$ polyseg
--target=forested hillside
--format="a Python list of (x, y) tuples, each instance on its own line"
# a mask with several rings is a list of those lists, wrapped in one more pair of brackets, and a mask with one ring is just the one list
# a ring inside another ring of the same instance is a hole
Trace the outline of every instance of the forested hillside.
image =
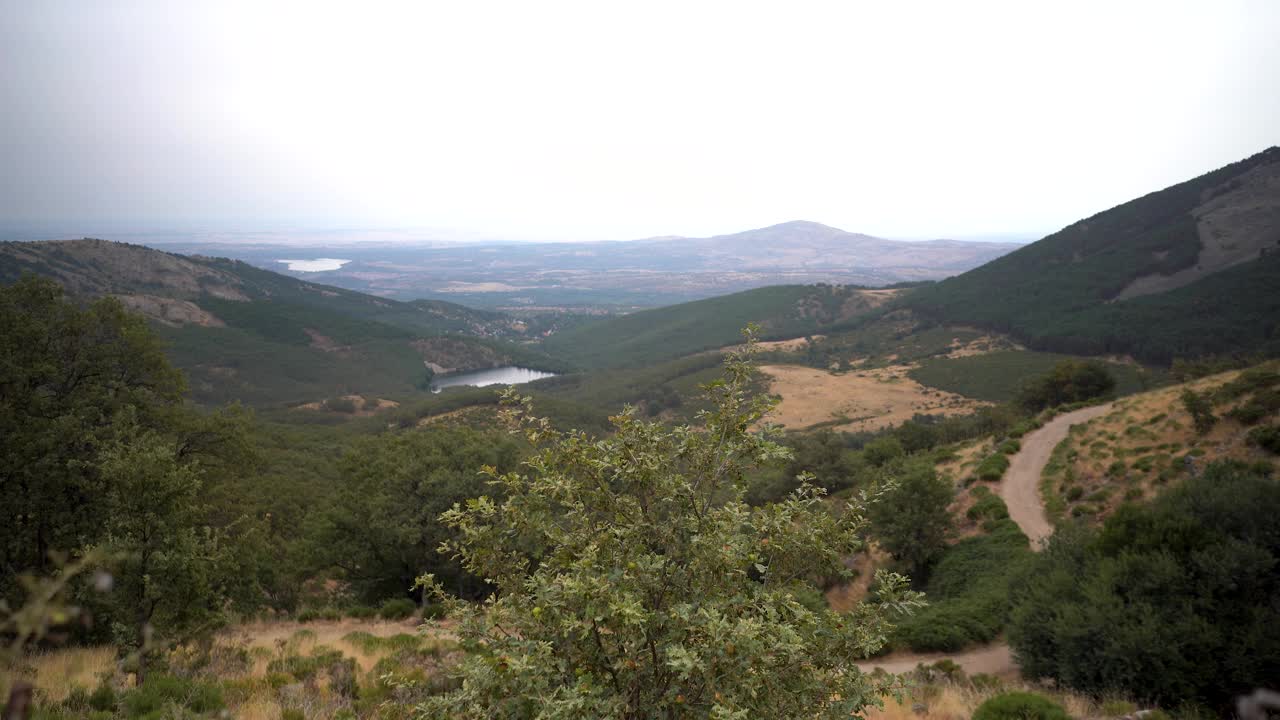
[(1271, 148), (1252, 157), (1108, 210), (962, 275), (917, 290), (904, 298), (904, 305), (944, 322), (971, 324), (1007, 333), (1037, 349), (1082, 354), (1127, 353), (1149, 362), (1166, 363), (1177, 357), (1276, 349), (1280, 303), (1280, 266), (1275, 257), (1280, 241), (1280, 148)]
[(26, 273), (55, 279), (74, 297), (116, 296), (126, 307), (151, 319), (176, 365), (188, 374), (193, 399), (208, 404), (237, 400), (258, 405), (321, 400), (342, 394), (403, 394), (426, 389), (435, 370), (465, 370), (511, 364), (562, 370), (566, 365), (508, 340), (520, 338), (519, 324), (510, 317), (440, 301), (399, 302), (295, 279), (226, 259), (176, 255), (134, 245), (87, 239), (73, 242), (0, 243), (0, 282), (9, 284)]
[(871, 290), (848, 286), (818, 285), (780, 285), (640, 312), (586, 324), (547, 339), (543, 346), (550, 352), (572, 360), (583, 367), (633, 367), (727, 346), (740, 341), (742, 328), (751, 322), (759, 325), (763, 339), (783, 339), (823, 332), (857, 323), (859, 318), (875, 311), (892, 297), (894, 290)]

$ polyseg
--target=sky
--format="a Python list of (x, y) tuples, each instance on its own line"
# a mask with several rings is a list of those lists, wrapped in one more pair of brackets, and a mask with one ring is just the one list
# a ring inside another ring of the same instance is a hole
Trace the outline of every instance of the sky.
[(0, 230), (108, 236), (112, 232), (404, 228), (478, 238), (567, 240), (713, 235), (802, 218), (885, 237), (1036, 238), (1096, 212), (1280, 144), (1280, 1), (1048, 2), (661, 2), (149, 2), (0, 0)]

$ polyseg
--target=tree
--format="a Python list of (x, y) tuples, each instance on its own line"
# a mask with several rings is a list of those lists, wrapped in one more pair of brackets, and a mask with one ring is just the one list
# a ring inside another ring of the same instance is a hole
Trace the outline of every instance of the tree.
[(1213, 413), (1213, 406), (1211, 401), (1205, 396), (1189, 388), (1182, 390), (1180, 398), (1184, 406), (1190, 415), (1196, 432), (1201, 435), (1207, 434), (1213, 427), (1217, 420)]
[(1030, 382), (1018, 392), (1017, 402), (1030, 411), (1035, 412), (1045, 408), (1102, 397), (1114, 391), (1116, 383), (1104, 365), (1096, 361), (1062, 360), (1049, 373)]
[(100, 451), (118, 440), (120, 413), (130, 412), (142, 427), (160, 427), (163, 415), (178, 404), (183, 388), (182, 376), (170, 366), (143, 320), (126, 312), (118, 301), (108, 297), (82, 307), (66, 300), (59, 285), (49, 280), (25, 277), (13, 286), (0, 287), (0, 508), (0, 596), (16, 602), (15, 577), (28, 570), (40, 575), (50, 569), (50, 551), (74, 552), (95, 541), (100, 532), (105, 488), (95, 463)]
[[(786, 458), (785, 448), (750, 430), (770, 405), (766, 399), (750, 395), (751, 368), (742, 355), (728, 361), (724, 377), (708, 386), (711, 409), (699, 414), (700, 427), (671, 427), (642, 420), (629, 408), (612, 420), (617, 432), (605, 439), (554, 430), (549, 421), (532, 417), (529, 400), (509, 392), (507, 417), (536, 448), (524, 472), (487, 472), (506, 497), (500, 502), (484, 496), (448, 511), (443, 519), (461, 535), (450, 547), (473, 573), (491, 579), (497, 591), (484, 605), (449, 602), (466, 655), (454, 671), (463, 681), (459, 689), (429, 700), (417, 710), (425, 717), (644, 718), (847, 717), (875, 700), (891, 681), (862, 675), (851, 663), (885, 644), (891, 613), (919, 605), (901, 576), (882, 574), (880, 603), (863, 605), (846, 615), (804, 607), (794, 592), (807, 578), (845, 572), (840, 559), (862, 547), (857, 535), (865, 523), (860, 502), (835, 513), (818, 488), (806, 483), (782, 502), (752, 509), (743, 501), (748, 467)], [(444, 589), (424, 578), (442, 598)]]
[(437, 518), (452, 506), (484, 493), (485, 482), (477, 469), (487, 465), (505, 472), (516, 467), (520, 449), (512, 441), (462, 428), (434, 427), (387, 434), (359, 442), (341, 461), (342, 486), (313, 540), (318, 565), (338, 568), (343, 576), (368, 603), (406, 595), (419, 575), (431, 571), (446, 586), (464, 598), (483, 596), (488, 589), (481, 580), (465, 573), (456, 562), (436, 551), (453, 534)]
[(1098, 532), (1080, 528), (1060, 529), (1014, 587), (1009, 638), (1025, 676), (1054, 678), (1060, 685), (1095, 694), (1115, 692), (1169, 706), (1181, 703), (1205, 704), (1223, 712), (1232, 697), (1280, 678), (1280, 544), (1280, 485), (1254, 467), (1234, 462), (1219, 462), (1156, 499), (1150, 506), (1122, 506)]
[(949, 482), (938, 476), (932, 464), (921, 460), (910, 460), (896, 464), (889, 474), (893, 482), (870, 509), (872, 531), (882, 547), (903, 565), (903, 569), (918, 583), (922, 583), (926, 578), (929, 567), (942, 555), (952, 528), (952, 519), (948, 508), (954, 497), (954, 489)]
[(184, 463), (169, 440), (152, 433), (142, 433), (103, 451), (101, 473), (111, 489), (103, 511), (104, 538), (101, 545), (121, 559), (114, 564), (115, 586), (107, 601), (114, 636), (122, 646), (138, 652), (139, 677), (144, 679), (153, 631), (159, 627), (169, 642), (185, 639), (192, 632), (212, 630), (219, 625), (224, 607), (232, 600), (246, 598), (240, 583), (253, 577), (244, 570), (226, 531), (204, 523), (207, 512), (200, 502), (201, 470), (196, 464)]

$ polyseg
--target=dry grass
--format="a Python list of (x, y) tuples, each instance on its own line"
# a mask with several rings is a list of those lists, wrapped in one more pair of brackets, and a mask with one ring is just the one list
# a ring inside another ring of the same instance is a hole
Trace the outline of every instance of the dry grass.
[[(1252, 462), (1271, 459), (1266, 453), (1246, 444), (1247, 428), (1224, 414), (1245, 399), (1214, 407), (1219, 420), (1208, 434), (1201, 436), (1195, 432), (1192, 420), (1181, 400), (1181, 394), (1186, 387), (1207, 395), (1239, 376), (1240, 371), (1230, 371), (1191, 382), (1133, 396), (1116, 402), (1111, 412), (1075, 429), (1067, 439), (1072, 457), (1065, 471), (1052, 478), (1052, 492), (1066, 500), (1066, 514), (1096, 520), (1105, 518), (1124, 502), (1150, 499), (1173, 479), (1185, 476), (1184, 455), (1195, 453), (1194, 465), (1200, 468), (1215, 460), (1234, 459)], [(1067, 494), (1074, 487), (1077, 498)]]
[(850, 432), (877, 430), (904, 422), (916, 414), (943, 415), (966, 414), (984, 404), (958, 395), (926, 387), (907, 377), (908, 366), (898, 366), (836, 374), (809, 367), (790, 365), (767, 365), (759, 368), (770, 379), (770, 393), (781, 396), (782, 400), (767, 419), (787, 429), (800, 430), (822, 425)]
[(101, 676), (112, 673), (115, 668), (116, 652), (113, 647), (86, 647), (58, 650), (42, 651), (28, 655), (22, 662), (23, 667), (19, 672), (0, 675), (0, 695), (7, 697), (9, 689), (16, 677), (21, 677), (32, 683), (42, 696), (53, 702), (60, 702), (76, 687), (91, 689), (97, 685)]
[[(947, 683), (932, 685), (918, 685), (910, 689), (901, 701), (891, 698), (884, 698), (884, 709), (870, 708), (865, 712), (866, 720), (919, 720), (924, 717), (933, 720), (968, 720), (982, 703), (993, 696), (1007, 691), (1028, 691), (1045, 695), (1063, 707), (1072, 718), (1094, 718), (1105, 717), (1101, 704), (1085, 696), (1049, 690), (1015, 681), (994, 686), (975, 687), (967, 683)], [(924, 712), (917, 713), (914, 708), (915, 704), (925, 706)]]
[[(388, 648), (379, 648), (371, 651), (364, 645), (344, 639), (353, 632), (364, 632), (377, 637), (386, 638), (402, 634), (416, 634), (418, 630), (415, 621), (364, 621), (347, 618), (339, 621), (302, 623), (273, 621), (244, 624), (223, 632), (217, 639), (218, 644), (245, 647), (255, 656), (254, 675), (262, 675), (272, 655), (281, 649), (301, 655), (309, 654), (315, 647), (325, 646), (339, 650), (346, 656), (355, 659), (361, 672), (368, 672), (381, 659), (392, 653)], [(452, 635), (446, 631), (435, 636), (452, 639)], [(263, 649), (273, 654), (262, 653)]]

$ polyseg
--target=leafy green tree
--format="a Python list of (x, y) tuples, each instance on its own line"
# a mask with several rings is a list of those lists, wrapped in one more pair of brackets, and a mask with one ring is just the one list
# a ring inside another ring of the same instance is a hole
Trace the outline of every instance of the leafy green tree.
[(1102, 397), (1114, 391), (1116, 382), (1103, 364), (1095, 361), (1062, 360), (1049, 373), (1030, 382), (1018, 392), (1017, 402), (1027, 409), (1033, 412), (1049, 407)]
[(473, 573), (492, 579), (497, 592), (484, 604), (449, 602), (466, 655), (456, 669), (462, 686), (417, 708), (422, 716), (458, 718), (750, 718), (848, 717), (874, 701), (892, 681), (861, 674), (851, 663), (884, 645), (892, 613), (919, 605), (901, 576), (882, 574), (880, 601), (843, 614), (803, 606), (796, 592), (806, 578), (846, 572), (840, 559), (862, 547), (858, 535), (864, 524), (861, 502), (835, 513), (819, 489), (806, 483), (782, 502), (752, 509), (743, 500), (749, 467), (786, 458), (786, 449), (750, 430), (770, 403), (750, 392), (752, 369), (742, 356), (733, 356), (722, 379), (708, 385), (711, 409), (700, 414), (701, 427), (672, 427), (644, 421), (629, 409), (613, 419), (617, 431), (606, 439), (556, 431), (549, 421), (532, 417), (527, 397), (507, 413), (536, 449), (522, 472), (488, 471), (506, 499), (478, 498), (447, 512), (444, 519), (461, 537), (450, 545)]
[(437, 552), (439, 545), (454, 536), (438, 517), (455, 504), (483, 494), (487, 486), (478, 468), (489, 465), (503, 472), (514, 469), (521, 454), (518, 446), (511, 440), (467, 429), (442, 426), (382, 435), (359, 442), (341, 461), (341, 487), (312, 540), (318, 566), (337, 568), (365, 601), (371, 603), (407, 594), (418, 576), (429, 571), (454, 592), (468, 598), (484, 595), (488, 588), (480, 579), (467, 574), (456, 561)]
[(1187, 388), (1182, 391), (1180, 398), (1184, 406), (1192, 418), (1193, 425), (1197, 433), (1201, 435), (1207, 434), (1216, 424), (1217, 419), (1213, 413), (1213, 404), (1206, 396), (1191, 389)]
[(221, 620), (221, 612), (232, 599), (242, 578), (233, 547), (225, 531), (204, 524), (205, 508), (200, 504), (201, 471), (197, 464), (184, 463), (170, 441), (156, 434), (144, 433), (103, 451), (100, 471), (110, 490), (103, 510), (104, 546), (122, 558), (114, 567), (115, 587), (109, 597), (114, 635), (123, 646), (139, 651), (139, 676), (144, 678), (153, 630), (159, 628), (169, 641), (184, 639), (194, 631), (213, 629)]
[(892, 482), (876, 503), (870, 507), (871, 529), (880, 545), (894, 557), (918, 584), (927, 578), (928, 570), (946, 548), (952, 529), (952, 519), (949, 508), (956, 492), (947, 480), (939, 477), (932, 464), (925, 460), (911, 459), (893, 464), (888, 474)]
[(1280, 537), (1280, 485), (1256, 468), (1233, 462), (1212, 463), (1205, 472), (1160, 496), (1149, 506), (1124, 506), (1097, 532), (1079, 528), (1060, 529), (1014, 587), (1009, 637), (1025, 676), (1054, 678), (1061, 685), (1094, 694), (1116, 692), (1169, 706), (1187, 702), (1225, 710), (1232, 697), (1280, 678)]
[(41, 575), (50, 569), (50, 551), (76, 552), (98, 538), (103, 517), (104, 483), (95, 464), (100, 451), (118, 440), (121, 412), (132, 412), (141, 426), (159, 427), (163, 415), (178, 404), (183, 388), (182, 378), (169, 364), (143, 320), (126, 312), (118, 301), (107, 297), (82, 307), (65, 298), (59, 285), (49, 280), (27, 277), (12, 286), (0, 287), (0, 508), (0, 596), (16, 602), (15, 577), (27, 570)]

